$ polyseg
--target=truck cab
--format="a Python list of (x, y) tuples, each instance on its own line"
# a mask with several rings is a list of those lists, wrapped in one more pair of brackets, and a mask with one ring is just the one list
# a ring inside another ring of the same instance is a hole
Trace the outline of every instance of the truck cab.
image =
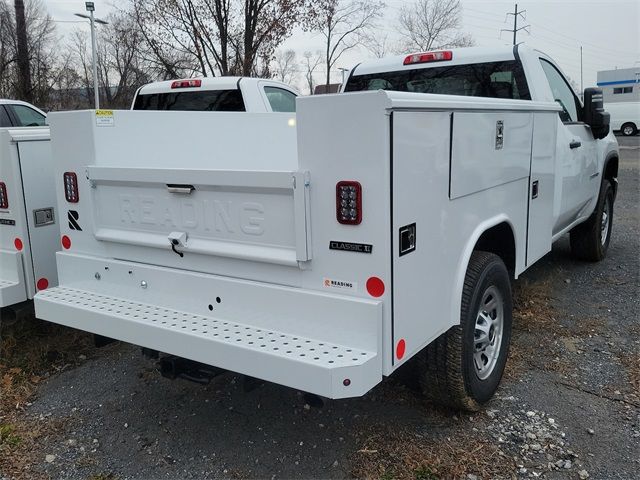
[(132, 104), (132, 110), (195, 111), (216, 111), (265, 113), (272, 112), (295, 112), (295, 102), (298, 92), (287, 84), (274, 80), (244, 77), (207, 77), (157, 82), (143, 86), (137, 91)]

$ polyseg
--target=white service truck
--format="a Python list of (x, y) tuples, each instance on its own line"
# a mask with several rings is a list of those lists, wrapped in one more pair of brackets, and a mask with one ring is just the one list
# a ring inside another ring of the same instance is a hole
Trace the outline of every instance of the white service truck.
[(593, 261), (604, 258), (610, 240), (618, 167), (617, 143), (610, 133), (598, 90), (586, 90), (584, 107), (555, 63), (543, 53), (520, 46), (513, 49), (466, 49), (422, 53), (363, 63), (352, 70), (342, 94), (297, 98), (297, 114), (260, 114), (115, 111), (107, 122), (91, 111), (51, 114), (59, 209), (77, 211), (82, 230), (62, 229), (64, 251), (57, 254), (60, 286), (36, 294), (36, 312), (40, 318), (142, 346), (154, 350), (331, 398), (360, 397), (410, 359), (427, 395), (458, 408), (477, 409), (492, 396), (499, 383), (508, 354), (512, 319), (511, 281), (549, 251), (553, 242), (569, 231), (576, 256)]
[(11, 127), (0, 129), (0, 308), (18, 306), (30, 299), (39, 291), (57, 285), (57, 277), (55, 253), (60, 247), (59, 213), (57, 207), (54, 168), (51, 158), (49, 127)]

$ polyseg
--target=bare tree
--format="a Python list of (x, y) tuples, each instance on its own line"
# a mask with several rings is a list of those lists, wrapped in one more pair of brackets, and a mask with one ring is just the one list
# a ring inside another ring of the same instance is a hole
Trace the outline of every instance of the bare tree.
[(376, 22), (380, 17), (385, 6), (383, 2), (376, 0), (367, 1), (357, 0), (315, 0), (311, 9), (309, 19), (305, 26), (308, 30), (320, 32), (324, 38), (325, 49), (326, 85), (330, 85), (330, 78), (331, 70), (345, 52), (361, 44), (374, 27)]
[(55, 27), (51, 19), (45, 10), (40, 0), (16, 1), (13, 9), (8, 6), (8, 1), (0, 0), (0, 95), (15, 98), (23, 99), (46, 107), (51, 90), (51, 83), (57, 72), (58, 66), (57, 58), (54, 54), (54, 48), (56, 44)]
[(409, 6), (403, 6), (400, 11), (398, 19), (398, 30), (402, 38), (402, 51), (430, 50), (440, 48), (461, 47), (470, 46), (474, 44), (473, 38), (460, 32), (461, 23), (462, 7), (459, 0), (416, 0), (414, 4)]
[[(211, 74), (214, 66), (203, 53), (206, 37), (214, 35), (210, 30), (197, 28), (196, 23), (196, 0), (132, 0), (132, 14), (145, 41), (146, 47), (146, 60), (154, 64), (158, 77), (166, 79), (187, 76), (194, 72), (207, 76)], [(198, 10), (203, 10), (198, 4)]]
[(16, 86), (17, 97), (28, 102), (33, 102), (33, 95), (31, 81), (31, 71), (30, 66), (25, 7), (23, 0), (14, 0), (15, 18), (16, 46), (16, 59), (18, 75)]
[(16, 60), (12, 46), (15, 43), (14, 36), (13, 17), (8, 5), (2, 0), (0, 0), (0, 97), (8, 96), (7, 92), (10, 82), (9, 78), (11, 65)]
[[(135, 18), (122, 12), (116, 11), (107, 17), (108, 25), (100, 26), (97, 57), (98, 63), (98, 81), (101, 94), (103, 99), (102, 104), (109, 108), (127, 108), (130, 104), (135, 92), (140, 86), (153, 80), (156, 65), (145, 61), (144, 50), (144, 37), (137, 24)], [(93, 97), (93, 84), (90, 47), (86, 31), (75, 31), (72, 43), (72, 49), (79, 80), (89, 99)]]
[(320, 52), (314, 54), (310, 51), (304, 51), (303, 59), (302, 63), (305, 73), (305, 78), (309, 91), (309, 95), (313, 94), (315, 85), (314, 80), (314, 73), (318, 66), (323, 62), (323, 58)]
[(364, 47), (368, 49), (376, 58), (384, 58), (390, 53), (391, 47), (388, 34), (381, 35), (376, 32), (367, 35), (363, 37), (363, 42)]
[(285, 51), (277, 51), (275, 55), (274, 76), (281, 81), (290, 84), (294, 82), (298, 72), (298, 68), (296, 52), (290, 49)]
[(218, 74), (223, 75), (267, 75), (275, 50), (289, 34), (305, 9), (308, 0), (133, 0), (134, 15), (152, 55), (169, 76), (177, 76), (178, 71), (192, 69), (193, 73), (209, 76)]
[(103, 47), (100, 57), (100, 71), (99, 75), (107, 106), (114, 108), (126, 108), (130, 103), (137, 89), (144, 84), (152, 81), (152, 68), (142, 60), (141, 47), (143, 43), (143, 37), (136, 24), (130, 17), (116, 12), (108, 17), (109, 24), (101, 33), (101, 39), (100, 43)]

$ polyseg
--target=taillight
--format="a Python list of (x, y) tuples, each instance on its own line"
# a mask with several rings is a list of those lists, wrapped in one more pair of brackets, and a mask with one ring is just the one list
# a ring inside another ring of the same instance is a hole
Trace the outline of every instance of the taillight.
[(403, 64), (407, 65), (432, 62), (445, 61), (452, 60), (452, 51), (435, 51), (433, 52), (429, 52), (417, 53), (409, 55), (405, 58)]
[(199, 79), (190, 79), (186, 80), (177, 80), (173, 82), (172, 81), (171, 88), (173, 89), (182, 88), (201, 87), (202, 83), (203, 82)]
[(8, 194), (7, 189), (5, 183), (1, 182), (0, 183), (0, 209), (8, 209), (9, 207), (8, 198)]
[(362, 188), (360, 182), (350, 181), (342, 181), (337, 183), (336, 188), (336, 212), (337, 220), (340, 224), (351, 225), (357, 225), (361, 223), (362, 219)]
[(65, 172), (63, 176), (64, 181), (65, 197), (67, 202), (74, 203), (78, 203), (79, 197), (77, 177), (76, 173), (72, 172)]

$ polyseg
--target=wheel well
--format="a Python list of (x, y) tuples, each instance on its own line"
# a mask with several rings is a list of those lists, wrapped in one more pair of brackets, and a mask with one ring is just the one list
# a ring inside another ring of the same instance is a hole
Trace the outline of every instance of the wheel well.
[(516, 252), (514, 235), (512, 229), (508, 223), (503, 222), (484, 232), (480, 237), (475, 245), (474, 250), (484, 251), (493, 253), (501, 257), (512, 276), (515, 271)]
[(618, 175), (618, 168), (619, 162), (618, 157), (613, 156), (607, 162), (605, 166), (604, 174), (604, 178), (608, 180), (614, 180)]
[(614, 196), (617, 189), (617, 182), (614, 180), (617, 179), (618, 174), (619, 160), (617, 156), (611, 156), (607, 161), (605, 165), (603, 174), (603, 178), (610, 181), (614, 190)]

